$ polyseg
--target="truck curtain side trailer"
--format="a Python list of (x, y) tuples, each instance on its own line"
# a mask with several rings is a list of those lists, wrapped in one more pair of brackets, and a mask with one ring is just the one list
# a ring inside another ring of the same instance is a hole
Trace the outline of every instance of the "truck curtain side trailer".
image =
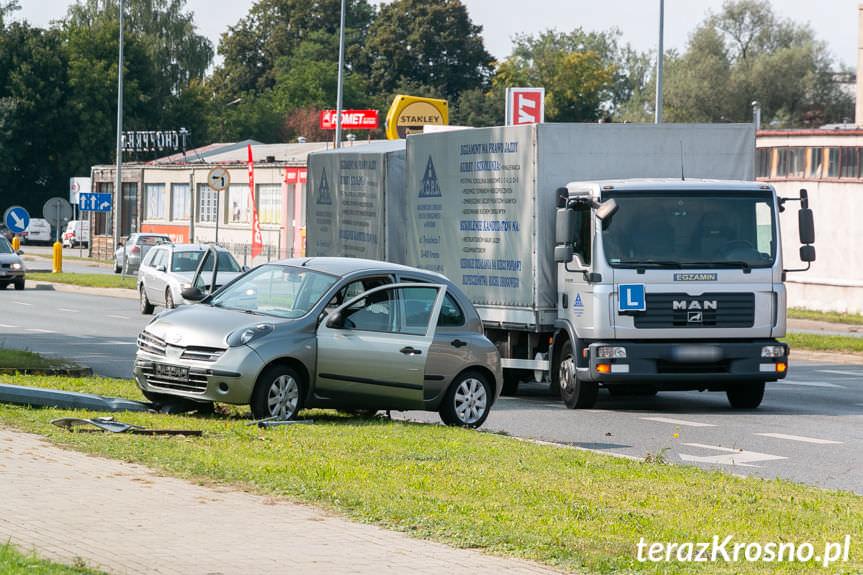
[[(488, 336), (500, 349), (505, 369), (505, 392), (513, 393), (525, 377), (548, 382), (570, 407), (591, 407), (601, 385), (613, 393), (692, 389), (725, 391), (735, 407), (756, 407), (762, 399), (765, 382), (786, 376), (788, 347), (776, 339), (785, 335), (785, 288), (778, 214), (784, 203), (770, 186), (753, 182), (755, 130), (751, 124), (693, 125), (541, 124), (529, 126), (468, 129), (409, 136), (406, 142), (355, 147), (310, 155), (307, 243), (308, 255), (358, 255), (394, 261), (441, 272), (459, 284), (480, 312)], [(811, 210), (800, 217), (806, 242), (800, 260), (813, 260)]]

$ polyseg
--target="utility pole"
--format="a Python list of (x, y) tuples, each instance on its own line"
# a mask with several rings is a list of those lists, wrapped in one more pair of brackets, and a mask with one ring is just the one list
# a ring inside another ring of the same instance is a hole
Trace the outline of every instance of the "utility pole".
[[(114, 231), (114, 250), (118, 247), (121, 234), (123, 209), (122, 178), (121, 174), (122, 154), (122, 130), (123, 108), (123, 74), (124, 18), (124, 0), (119, 0), (119, 42), (118, 75), (117, 118), (116, 149), (116, 172), (115, 195), (116, 223)], [(121, 271), (124, 278), (125, 272), (125, 259)]]

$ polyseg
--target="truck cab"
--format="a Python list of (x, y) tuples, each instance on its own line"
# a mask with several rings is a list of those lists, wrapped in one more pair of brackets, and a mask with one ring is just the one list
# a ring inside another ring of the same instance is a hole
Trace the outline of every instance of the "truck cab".
[[(558, 289), (558, 315), (552, 355), (552, 378), (568, 408), (592, 407), (601, 386), (613, 393), (654, 393), (660, 390), (696, 390), (725, 391), (733, 408), (755, 408), (761, 403), (766, 382), (786, 377), (789, 347), (784, 342), (786, 297), (778, 215), (785, 205), (770, 185), (757, 182), (705, 180), (635, 179), (614, 181), (574, 182), (559, 190), (555, 234)], [(806, 204), (800, 211), (801, 261), (814, 261), (812, 213)]]

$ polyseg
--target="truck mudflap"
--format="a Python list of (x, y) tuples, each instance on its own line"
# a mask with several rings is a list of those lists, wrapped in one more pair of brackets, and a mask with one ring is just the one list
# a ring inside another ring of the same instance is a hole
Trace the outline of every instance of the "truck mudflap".
[(672, 390), (691, 390), (695, 389), (726, 390), (729, 385), (745, 381), (773, 381), (784, 378), (787, 373), (789, 348), (786, 343), (772, 339), (753, 340), (672, 342), (635, 340), (585, 343), (577, 370), (577, 377), (585, 381), (594, 381), (605, 384), (625, 383), (630, 384), (648, 384), (657, 389)]

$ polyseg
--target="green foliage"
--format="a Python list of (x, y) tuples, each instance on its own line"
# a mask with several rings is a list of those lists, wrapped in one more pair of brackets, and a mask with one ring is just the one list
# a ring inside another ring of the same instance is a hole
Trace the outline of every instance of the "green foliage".
[(761, 105), (763, 123), (781, 128), (816, 126), (829, 122), (840, 122), (853, 115), (853, 101), (833, 79), (833, 61), (824, 43), (815, 39), (811, 28), (776, 18), (767, 0), (740, 0), (726, 2), (721, 12), (706, 19), (692, 35), (686, 51), (681, 57), (671, 53), (666, 61), (664, 101), (664, 117), (673, 122), (718, 122), (725, 121), (748, 122), (752, 116), (751, 102), (757, 100)]
[(413, 86), (426, 86), (431, 93), (421, 94), (414, 91), (404, 92), (412, 95), (455, 100), (462, 91), (487, 87), (492, 73), (492, 57), (486, 50), (481, 36), (482, 26), (473, 25), (461, 0), (396, 0), (381, 6), (380, 13), (371, 26), (365, 46), (365, 59), (360, 71), (368, 71), (370, 88), (374, 92), (391, 96)]
[(39, 575), (96, 575), (103, 572), (90, 569), (86, 567), (86, 562), (78, 557), (74, 565), (68, 566), (40, 559), (34, 553), (26, 554), (13, 547), (9, 542), (0, 544), (0, 575), (25, 573)]

